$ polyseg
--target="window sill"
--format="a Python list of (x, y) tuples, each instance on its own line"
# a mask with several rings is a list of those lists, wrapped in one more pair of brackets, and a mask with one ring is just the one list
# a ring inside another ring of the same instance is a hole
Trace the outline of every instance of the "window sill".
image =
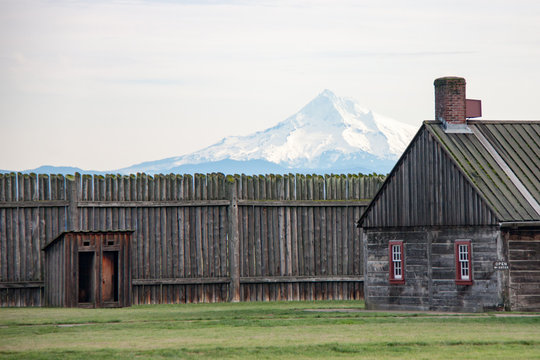
[(472, 285), (473, 283), (473, 281), (471, 280), (455, 280), (456, 285)]

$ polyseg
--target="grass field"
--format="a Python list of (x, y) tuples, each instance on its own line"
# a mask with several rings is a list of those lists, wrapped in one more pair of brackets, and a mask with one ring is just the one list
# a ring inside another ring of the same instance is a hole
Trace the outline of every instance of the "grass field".
[(356, 301), (322, 302), (285, 302), (134, 306), (130, 308), (112, 309), (0, 308), (0, 358), (44, 359), (49, 358), (88, 359), (115, 358), (187, 358), (291, 358), (298, 359), (312, 358), (421, 359), (540, 359), (540, 316), (512, 316), (502, 317), (497, 314), (464, 315), (420, 313), (384, 313), (363, 311), (363, 304)]

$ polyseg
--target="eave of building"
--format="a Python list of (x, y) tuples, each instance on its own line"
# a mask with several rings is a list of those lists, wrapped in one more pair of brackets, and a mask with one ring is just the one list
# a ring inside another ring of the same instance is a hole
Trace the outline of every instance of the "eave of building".
[(116, 229), (114, 230), (69, 230), (63, 231), (43, 246), (41, 250), (44, 251), (54, 243), (64, 236), (68, 234), (82, 234), (86, 235), (91, 234), (99, 234), (122, 233), (132, 233), (136, 230), (130, 229)]

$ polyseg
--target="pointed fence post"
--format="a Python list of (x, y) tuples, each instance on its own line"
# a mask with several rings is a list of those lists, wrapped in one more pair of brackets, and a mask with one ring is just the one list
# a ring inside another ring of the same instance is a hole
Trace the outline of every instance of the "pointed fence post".
[(79, 172), (73, 176), (67, 175), (66, 178), (66, 192), (68, 203), (67, 226), (66, 230), (71, 231), (79, 230), (78, 211), (78, 207), (79, 187), (81, 179)]
[(240, 302), (240, 280), (239, 257), (239, 241), (238, 218), (238, 200), (237, 183), (235, 177), (231, 176), (227, 178), (230, 191), (230, 198), (231, 202), (229, 208), (229, 270), (230, 274), (229, 301), (232, 302)]

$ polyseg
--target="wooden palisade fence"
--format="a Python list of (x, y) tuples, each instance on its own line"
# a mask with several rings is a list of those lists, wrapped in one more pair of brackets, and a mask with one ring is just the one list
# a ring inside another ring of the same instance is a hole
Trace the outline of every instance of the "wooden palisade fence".
[(95, 231), (112, 230), (133, 230), (131, 255), (132, 304), (268, 300), (355, 299), (362, 296), (362, 257), (356, 221), (384, 180), (382, 176), (308, 175), (226, 176), (222, 174), (170, 175), (93, 176), (29, 175), (11, 173), (0, 175), (0, 306), (43, 306), (44, 272), (43, 246), (63, 232), (71, 230)]

